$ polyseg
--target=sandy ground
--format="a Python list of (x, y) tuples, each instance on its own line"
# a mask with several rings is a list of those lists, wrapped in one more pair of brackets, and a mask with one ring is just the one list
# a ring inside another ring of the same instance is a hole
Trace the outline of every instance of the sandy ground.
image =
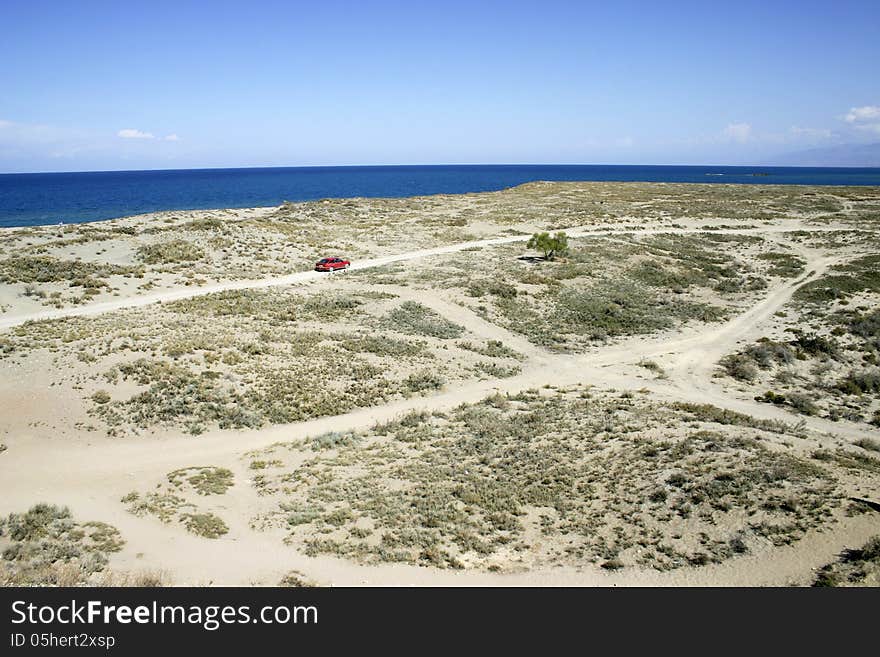
[[(328, 274), (312, 271), (304, 271), (291, 274), (251, 280), (205, 284), (196, 289), (185, 288), (133, 295), (127, 295), (115, 300), (62, 309), (23, 312), (9, 303), (7, 311), (0, 319), (0, 329), (8, 329), (28, 322), (78, 316), (90, 316), (127, 308), (134, 308), (232, 290), (256, 289), (308, 283), (326, 278)], [(523, 243), (529, 241), (530, 235), (518, 235), (480, 240), (475, 240), (429, 249), (425, 249), (353, 262), (349, 271), (365, 270), (398, 263), (404, 263), (430, 257), (497, 245)], [(754, 234), (766, 235), (781, 234), (805, 230), (818, 233), (831, 232), (838, 229), (830, 227), (817, 227), (790, 222), (786, 225), (747, 229), (716, 229), (713, 234), (743, 235)], [(592, 229), (573, 227), (561, 229), (573, 238), (625, 234), (631, 231), (610, 225)], [(637, 231), (639, 235), (672, 234), (676, 235), (703, 234), (704, 230), (697, 228), (680, 229), (660, 228), (645, 228)]]
[[(581, 355), (556, 354), (536, 346), (522, 336), (486, 320), (445, 296), (402, 288), (387, 288), (405, 298), (419, 301), (483, 339), (502, 341), (527, 357), (520, 374), (506, 379), (465, 382), (426, 397), (416, 397), (336, 416), (254, 430), (223, 431), (214, 429), (196, 438), (169, 430), (153, 436), (109, 439), (98, 434), (81, 434), (70, 440), (38, 435), (26, 439), (4, 438), (11, 448), (0, 456), (0, 512), (20, 511), (43, 499), (69, 505), (78, 517), (99, 519), (117, 527), (128, 542), (124, 550), (111, 558), (111, 567), (118, 571), (161, 570), (175, 584), (274, 585), (285, 571), (296, 570), (321, 585), (598, 585), (602, 586), (781, 585), (810, 583), (815, 569), (835, 558), (842, 548), (858, 546), (880, 530), (876, 513), (845, 519), (826, 531), (812, 532), (794, 544), (737, 557), (721, 564), (663, 572), (632, 567), (612, 573), (590, 565), (506, 573), (448, 571), (409, 565), (367, 566), (328, 556), (307, 557), (281, 542), (277, 533), (252, 531), (248, 525), (257, 501), (241, 459), (242, 452), (325, 432), (365, 429), (412, 409), (440, 410), (479, 400), (495, 391), (510, 392), (552, 384), (560, 386), (585, 383), (623, 390), (648, 390), (655, 400), (709, 403), (760, 418), (793, 420), (787, 410), (734, 394), (712, 376), (718, 359), (764, 334), (767, 324), (790, 300), (797, 289), (820, 276), (847, 256), (788, 242), (785, 236), (793, 231), (824, 233), (837, 227), (790, 221), (758, 227), (720, 228), (715, 233), (754, 234), (786, 241), (806, 262), (805, 275), (773, 284), (746, 310), (716, 325), (691, 327), (663, 335), (630, 337)], [(236, 475), (235, 496), (228, 496), (224, 515), (231, 531), (217, 540), (206, 540), (154, 519), (133, 517), (118, 500), (146, 482), (159, 481), (168, 471), (198, 463), (229, 468)], [(224, 282), (137, 295), (68, 308), (35, 310), (11, 307), (0, 319), (0, 329), (8, 330), (33, 320), (93, 315), (228, 290), (318, 283), (324, 290), (345, 282), (344, 274), (324, 275), (306, 271), (279, 276)], [(351, 269), (364, 270), (395, 263), (410, 263), (479, 247), (525, 242), (529, 236), (506, 235), (356, 261)], [(803, 418), (816, 443), (831, 446), (880, 433), (862, 424)], [(32, 381), (22, 381), (16, 394), (3, 399), (5, 412), (40, 417), (40, 409), (28, 406), (35, 387), (43, 385), (37, 371)], [(570, 237), (626, 233), (617, 224), (566, 228)], [(649, 378), (635, 364), (645, 359), (653, 359), (665, 369), (666, 378)], [(701, 231), (695, 226), (680, 228), (641, 228), (640, 233), (692, 234)]]

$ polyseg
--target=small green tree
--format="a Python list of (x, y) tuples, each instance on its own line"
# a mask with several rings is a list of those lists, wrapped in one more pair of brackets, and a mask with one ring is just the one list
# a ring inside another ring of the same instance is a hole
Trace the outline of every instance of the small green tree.
[(558, 232), (552, 236), (546, 232), (534, 234), (527, 244), (527, 248), (542, 251), (546, 260), (552, 260), (558, 255), (563, 255), (568, 252), (568, 247), (567, 236), (565, 232)]

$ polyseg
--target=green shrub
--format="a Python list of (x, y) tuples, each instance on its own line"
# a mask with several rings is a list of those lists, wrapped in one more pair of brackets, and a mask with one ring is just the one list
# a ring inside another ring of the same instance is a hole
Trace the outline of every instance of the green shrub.
[(108, 392), (103, 390), (99, 390), (94, 393), (90, 398), (97, 404), (105, 404), (111, 402), (111, 397)]
[(848, 325), (848, 329), (853, 334), (868, 339), (873, 339), (880, 338), (880, 310), (875, 310), (871, 312), (863, 315), (857, 315), (851, 319)]
[(413, 392), (419, 392), (427, 390), (434, 390), (442, 388), (445, 382), (443, 378), (434, 372), (429, 370), (423, 370), (410, 374), (403, 382), (405, 388)]
[(794, 392), (786, 395), (786, 401), (790, 406), (802, 414), (812, 416), (817, 414), (819, 409), (814, 402), (807, 394)]
[(746, 348), (743, 353), (753, 361), (761, 368), (766, 368), (774, 364), (788, 364), (793, 363), (796, 359), (795, 353), (788, 345), (767, 339), (762, 339), (755, 344)]
[(777, 405), (785, 405), (787, 400), (785, 395), (776, 393), (772, 391), (767, 391), (762, 395), (754, 397), (756, 401), (771, 403)]
[(167, 492), (150, 492), (142, 495), (134, 490), (123, 497), (120, 501), (127, 505), (127, 510), (134, 515), (139, 517), (150, 515), (157, 517), (162, 523), (169, 523), (176, 517), (182, 507), (186, 506), (185, 500), (180, 496)]
[(228, 533), (229, 529), (225, 522), (217, 516), (211, 513), (197, 513), (193, 514), (182, 514), (181, 519), (188, 531), (199, 536), (211, 539), (215, 539)]
[(839, 351), (839, 347), (836, 341), (832, 338), (827, 338), (821, 335), (804, 333), (800, 331), (795, 331), (795, 339), (791, 344), (801, 353), (810, 356), (822, 356), (820, 355), (835, 356)]
[(233, 472), (225, 468), (207, 466), (209, 467), (191, 467), (175, 470), (167, 475), (168, 482), (176, 488), (180, 488), (185, 483), (189, 484), (199, 495), (222, 495), (234, 484)]
[(139, 246), (137, 250), (137, 257), (146, 264), (171, 264), (197, 261), (202, 259), (205, 255), (203, 250), (191, 242), (179, 239), (169, 241)]
[(336, 319), (352, 312), (363, 305), (363, 301), (352, 296), (338, 295), (330, 296), (317, 295), (307, 298), (303, 304), (303, 311), (309, 315), (317, 319)]
[(463, 349), (489, 357), (496, 358), (506, 358), (521, 359), (522, 357), (518, 352), (504, 345), (502, 341), (496, 340), (487, 340), (485, 345), (479, 345), (466, 341), (458, 342), (457, 346)]
[(657, 374), (661, 375), (665, 373), (662, 367), (656, 362), (651, 360), (647, 360), (643, 358), (637, 364), (637, 365)]
[(183, 228), (201, 231), (216, 231), (224, 227), (224, 223), (221, 219), (214, 217), (204, 217), (192, 220), (183, 225)]
[(706, 284), (709, 279), (699, 270), (691, 269), (682, 271), (670, 268), (655, 260), (644, 260), (628, 271), (631, 277), (649, 286), (671, 290), (679, 293), (691, 286)]
[(10, 514), (6, 521), (6, 527), (9, 537), (14, 541), (31, 541), (67, 531), (72, 527), (71, 511), (66, 507), (59, 507), (43, 503), (39, 503), (30, 508), (27, 512)]
[(291, 587), (296, 588), (313, 587), (317, 586), (314, 582), (308, 579), (300, 572), (295, 570), (291, 570), (284, 575), (279, 582), (278, 587)]
[(62, 586), (83, 585), (89, 583), (91, 576), (104, 570), (108, 561), (108, 554), (122, 549), (124, 542), (116, 528), (102, 522), (76, 522), (67, 508), (42, 503), (33, 506), (26, 513), (13, 513), (0, 521), (0, 534), (8, 543), (3, 552), (3, 560), (0, 564), (0, 586)]
[(416, 302), (406, 301), (390, 312), (381, 322), (382, 326), (402, 333), (429, 336), (444, 339), (459, 338), (464, 332), (464, 328), (447, 320), (432, 310)]
[(568, 239), (566, 233), (560, 231), (551, 236), (548, 232), (536, 233), (530, 238), (527, 244), (527, 249), (534, 249), (542, 252), (546, 260), (552, 260), (558, 255), (564, 255), (568, 250)]
[(876, 452), (880, 452), (880, 441), (870, 438), (861, 438), (854, 443), (855, 445), (867, 450)]
[(327, 449), (333, 449), (344, 446), (350, 446), (356, 444), (359, 440), (359, 436), (353, 433), (344, 433), (335, 431), (331, 431), (317, 436), (311, 439), (313, 447), (320, 450)]
[(796, 428), (777, 420), (766, 420), (757, 418), (741, 413), (709, 404), (697, 404), (685, 402), (676, 402), (672, 404), (673, 409), (688, 413), (695, 420), (716, 423), (724, 425), (730, 425), (745, 426), (780, 434), (795, 433)]
[(348, 351), (358, 353), (371, 353), (378, 356), (407, 357), (426, 355), (425, 343), (420, 342), (414, 343), (383, 336), (370, 335), (368, 336), (332, 336), (339, 339), (339, 346)]
[(867, 393), (872, 394), (880, 392), (880, 368), (874, 368), (869, 370), (857, 371), (850, 372), (846, 377), (837, 383), (835, 387), (840, 391), (846, 394), (862, 395)]
[(813, 583), (813, 587), (860, 586), (876, 586), (877, 577), (880, 576), (880, 536), (875, 536), (868, 541), (860, 548), (849, 549), (843, 550), (836, 561), (826, 565), (819, 570)]
[(758, 259), (768, 262), (770, 266), (768, 273), (773, 276), (792, 278), (798, 276), (803, 273), (805, 265), (804, 260), (799, 257), (789, 253), (773, 252), (764, 253), (757, 255)]
[(758, 371), (752, 359), (746, 355), (742, 354), (731, 354), (721, 359), (720, 363), (728, 375), (736, 379), (743, 381), (754, 381), (757, 377)]

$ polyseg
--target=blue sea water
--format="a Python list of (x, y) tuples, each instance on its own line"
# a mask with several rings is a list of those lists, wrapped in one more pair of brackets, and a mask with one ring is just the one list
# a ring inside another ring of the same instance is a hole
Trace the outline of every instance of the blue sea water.
[(832, 185), (880, 185), (880, 168), (853, 168), (665, 166), (585, 165), (443, 165), (421, 166), (298, 167), (63, 173), (0, 174), (0, 226), (19, 226), (85, 222), (164, 210), (273, 206), (282, 202), (338, 197), (399, 197), (443, 193), (460, 193), (499, 190), (531, 181), (616, 181)]

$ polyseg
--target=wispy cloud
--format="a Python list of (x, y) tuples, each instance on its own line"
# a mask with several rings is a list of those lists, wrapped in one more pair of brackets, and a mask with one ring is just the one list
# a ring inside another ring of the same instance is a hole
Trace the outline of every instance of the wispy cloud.
[(77, 137), (79, 133), (77, 131), (44, 124), (29, 123), (0, 119), (0, 140), (7, 144), (11, 143), (22, 144), (32, 143), (37, 144), (43, 144)]
[(752, 128), (750, 124), (742, 122), (732, 123), (727, 125), (722, 132), (722, 136), (727, 139), (743, 143), (749, 140), (752, 136)]
[(129, 128), (130, 129), (122, 129), (118, 131), (117, 136), (126, 139), (155, 139), (155, 137), (152, 133), (140, 131), (141, 130)]
[(880, 133), (880, 106), (874, 105), (868, 105), (859, 107), (852, 107), (847, 114), (843, 117), (845, 121), (858, 130)]
[(155, 140), (175, 142), (180, 140), (180, 138), (177, 134), (173, 133), (163, 137), (158, 137), (152, 133), (139, 130), (137, 129), (130, 128), (120, 130), (116, 133), (118, 137), (126, 139), (151, 140)]
[(58, 162), (64, 162), (63, 168), (80, 169), (117, 168), (119, 162), (128, 158), (140, 158), (151, 166), (156, 166), (165, 159), (180, 156), (188, 144), (176, 133), (153, 133), (134, 128), (86, 130), (68, 125), (29, 123), (0, 115), (0, 171), (41, 170), (60, 170)]
[(798, 137), (826, 139), (833, 136), (832, 130), (827, 129), (811, 128), (807, 127), (793, 126), (790, 129), (790, 133)]

